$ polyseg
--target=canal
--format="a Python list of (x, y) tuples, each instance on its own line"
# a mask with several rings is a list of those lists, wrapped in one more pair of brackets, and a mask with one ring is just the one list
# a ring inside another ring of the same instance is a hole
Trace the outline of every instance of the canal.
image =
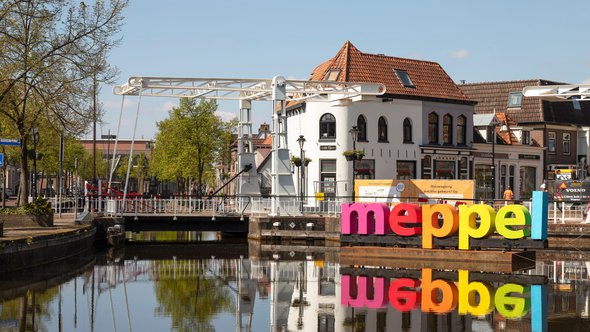
[(143, 233), (126, 235), (133, 242), (118, 250), (100, 250), (76, 259), (29, 271), (23, 271), (0, 276), (0, 331), (7, 331), (544, 331), (588, 331), (590, 327), (590, 255), (582, 252), (547, 252), (539, 256), (533, 269), (510, 274), (497, 274), (472, 271), (390, 268), (374, 268), (358, 266), (339, 266), (338, 249), (322, 246), (264, 246), (242, 239), (226, 238), (217, 233)]

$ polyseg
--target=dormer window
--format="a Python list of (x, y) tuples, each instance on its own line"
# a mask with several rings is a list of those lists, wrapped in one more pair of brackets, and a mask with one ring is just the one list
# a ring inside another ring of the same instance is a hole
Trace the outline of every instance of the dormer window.
[(508, 103), (507, 107), (521, 107), (522, 97), (523, 96), (521, 92), (510, 92), (509, 94)]
[(523, 130), (521, 133), (521, 144), (525, 145), (529, 145), (531, 144), (531, 140), (530, 131), (526, 130)]
[(409, 75), (406, 71), (397, 69), (395, 69), (395, 72), (397, 76), (401, 82), (404, 87), (411, 88), (415, 88), (415, 86), (412, 81)]
[(335, 81), (337, 80), (340, 73), (340, 70), (338, 69), (330, 69), (326, 74), (323, 79), (325, 81)]

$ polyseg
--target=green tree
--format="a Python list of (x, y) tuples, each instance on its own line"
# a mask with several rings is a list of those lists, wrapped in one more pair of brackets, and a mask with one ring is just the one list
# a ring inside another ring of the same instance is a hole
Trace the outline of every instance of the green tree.
[(129, 0), (95, 0), (91, 7), (82, 2), (63, 0), (7, 0), (0, 2), (0, 114), (13, 125), (21, 142), (20, 163), (21, 171), (19, 201), (22, 205), (26, 201), (28, 194), (30, 134), (32, 128), (46, 122), (72, 134), (78, 134), (86, 129), (96, 108), (91, 106), (92, 97), (97, 90), (96, 83), (101, 81), (100, 73), (111, 70), (101, 60), (118, 41), (114, 36), (118, 34), (122, 21), (122, 12)]
[(216, 101), (202, 101), (198, 104), (194, 99), (182, 98), (178, 107), (173, 108), (169, 113), (169, 118), (157, 123), (158, 131), (156, 135), (156, 144), (153, 153), (150, 167), (151, 173), (161, 180), (177, 181), (182, 192), (191, 185), (195, 188), (197, 195), (203, 195), (207, 186), (213, 187), (215, 177), (215, 167), (227, 148), (228, 126), (219, 116), (215, 115), (217, 107)]

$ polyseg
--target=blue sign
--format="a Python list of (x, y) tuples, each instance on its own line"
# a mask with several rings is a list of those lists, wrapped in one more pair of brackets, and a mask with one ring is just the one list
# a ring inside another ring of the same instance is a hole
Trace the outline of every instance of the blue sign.
[(0, 153), (0, 167), (4, 166), (4, 154), (2, 153)]
[(1, 139), (0, 137), (0, 145), (13, 146), (20, 146), (20, 141), (16, 139)]

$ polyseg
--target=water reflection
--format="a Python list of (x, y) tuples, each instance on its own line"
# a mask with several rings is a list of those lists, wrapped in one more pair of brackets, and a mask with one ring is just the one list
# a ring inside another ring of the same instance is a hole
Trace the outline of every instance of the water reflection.
[[(118, 252), (80, 263), (77, 267), (68, 266), (39, 282), (32, 273), (0, 277), (0, 330), (13, 331), (38, 330), (59, 331), (230, 331), (442, 331), (540, 331), (566, 328), (572, 331), (588, 329), (590, 304), (589, 264), (584, 261), (539, 261), (534, 270), (509, 275), (466, 271), (451, 271), (395, 269), (375, 269), (339, 265), (332, 255), (301, 253), (295, 251), (267, 255), (251, 254), (250, 258), (240, 252), (225, 252), (225, 256), (199, 257), (199, 248), (193, 247), (191, 252), (178, 252), (165, 258), (157, 257), (143, 259)], [(219, 244), (217, 251), (231, 251), (227, 245)], [(165, 249), (150, 247), (149, 251)], [(129, 251), (140, 252), (130, 246)]]

